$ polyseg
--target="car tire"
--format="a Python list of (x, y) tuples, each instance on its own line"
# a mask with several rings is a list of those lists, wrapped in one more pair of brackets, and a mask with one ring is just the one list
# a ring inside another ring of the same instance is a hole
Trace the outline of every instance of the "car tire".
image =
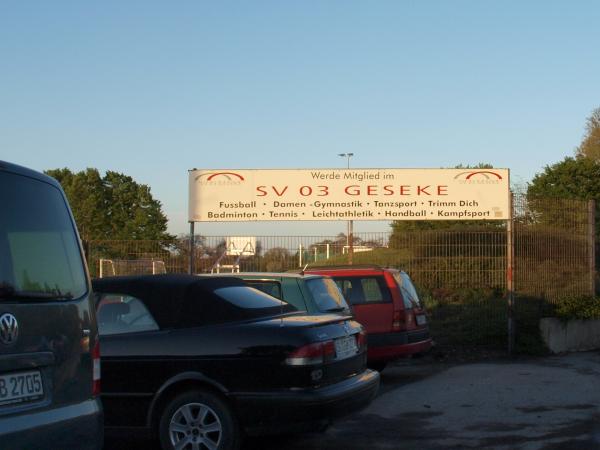
[(376, 361), (368, 363), (368, 368), (381, 372), (386, 368), (387, 364), (387, 362), (385, 361)]
[[(182, 393), (173, 398), (165, 407), (159, 421), (159, 436), (162, 450), (172, 450), (184, 440), (188, 440), (188, 444), (179, 448), (187, 449), (198, 448), (204, 450), (215, 448), (219, 450), (238, 450), (241, 444), (241, 431), (235, 416), (226, 402), (216, 395), (206, 390), (195, 390)], [(209, 443), (214, 446), (203, 445), (203, 441)]]

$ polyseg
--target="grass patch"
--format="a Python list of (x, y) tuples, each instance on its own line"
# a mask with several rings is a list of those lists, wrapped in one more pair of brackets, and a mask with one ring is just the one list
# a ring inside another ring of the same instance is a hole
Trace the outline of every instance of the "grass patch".
[[(504, 350), (508, 349), (508, 314), (507, 299), (491, 290), (470, 289), (463, 292), (455, 291), (449, 299), (426, 295), (424, 299), (430, 315), (430, 330), (435, 341), (443, 348), (458, 348), (463, 346), (482, 349)], [(546, 303), (536, 298), (516, 298), (515, 304), (516, 334), (515, 350), (517, 354), (538, 355), (543, 355), (548, 353), (539, 331), (539, 319), (545, 315)]]
[(506, 326), (506, 310), (505, 303), (500, 299), (483, 299), (479, 301), (457, 302), (441, 302), (433, 303), (429, 301), (428, 311), (430, 315), (430, 331), (435, 341), (440, 345), (450, 347), (458, 346), (483, 347), (497, 349), (506, 348), (507, 337)]
[[(399, 267), (408, 263), (412, 256), (412, 252), (406, 249), (376, 248), (371, 251), (365, 252), (357, 252), (353, 253), (353, 264), (357, 265), (364, 264), (378, 265), (384, 267)], [(318, 265), (318, 266), (341, 265), (348, 264), (348, 254), (329, 257), (329, 259), (321, 260), (315, 263), (310, 262), (308, 267)]]

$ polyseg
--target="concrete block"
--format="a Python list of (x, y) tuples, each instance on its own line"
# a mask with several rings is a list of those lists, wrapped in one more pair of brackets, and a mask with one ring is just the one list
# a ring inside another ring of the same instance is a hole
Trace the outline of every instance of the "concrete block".
[(565, 322), (555, 318), (544, 318), (540, 320), (540, 331), (543, 339), (549, 349), (554, 353), (559, 353), (600, 349), (600, 320), (572, 320)]

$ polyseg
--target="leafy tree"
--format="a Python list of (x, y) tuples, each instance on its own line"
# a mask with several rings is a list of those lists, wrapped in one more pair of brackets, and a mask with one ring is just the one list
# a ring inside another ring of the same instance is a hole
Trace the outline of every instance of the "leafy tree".
[(267, 272), (275, 272), (284, 271), (292, 267), (293, 261), (292, 256), (288, 250), (284, 248), (280, 247), (276, 247), (268, 250), (264, 253), (263, 260), (264, 267)]
[(579, 147), (577, 148), (576, 153), (577, 157), (587, 158), (600, 163), (600, 108), (596, 108), (592, 113), (590, 117), (588, 117), (586, 125), (586, 133)]
[(66, 194), (74, 214), (78, 228), (83, 240), (172, 240), (174, 237), (166, 232), (168, 219), (162, 211), (161, 203), (153, 198), (148, 186), (136, 182), (129, 176), (109, 170), (103, 178), (97, 169), (89, 168), (84, 171), (74, 173), (66, 168), (45, 171), (58, 180)]
[(108, 171), (103, 179), (108, 205), (107, 214), (111, 228), (111, 235), (116, 239), (163, 239), (171, 237), (166, 233), (168, 219), (162, 211), (160, 202), (152, 197), (150, 189), (147, 185), (138, 184), (130, 177), (120, 173)]
[(567, 157), (562, 161), (550, 166), (546, 166), (543, 172), (535, 175), (528, 187), (527, 192), (529, 196), (574, 199), (585, 200), (600, 199), (600, 164), (589, 158), (577, 158)]
[[(569, 157), (553, 165), (545, 167), (544, 171), (536, 175), (528, 186), (527, 190), (530, 213), (528, 218), (530, 222), (542, 224), (567, 224), (572, 227), (577, 227), (577, 225), (586, 221), (586, 207), (576, 201), (600, 200), (600, 108), (596, 108), (586, 122), (586, 133), (580, 145), (577, 149), (575, 158)], [(565, 199), (557, 206), (557, 199)]]
[(103, 185), (103, 181), (97, 169), (93, 169), (89, 168), (76, 174), (66, 168), (46, 171), (46, 173), (59, 181), (66, 194), (73, 212), (80, 234), (84, 240), (89, 240), (92, 236), (96, 239), (102, 239), (107, 238), (106, 229), (104, 225), (104, 210), (106, 203), (106, 193)]
[(570, 229), (575, 232), (587, 221), (587, 208), (583, 200), (600, 200), (600, 164), (591, 159), (566, 157), (564, 160), (551, 166), (547, 166), (542, 173), (536, 175), (528, 187), (528, 222), (555, 226), (559, 226), (563, 229)]
[(480, 162), (475, 165), (467, 165), (459, 164), (454, 167), (456, 169), (492, 169), (493, 165), (488, 163), (484, 163)]

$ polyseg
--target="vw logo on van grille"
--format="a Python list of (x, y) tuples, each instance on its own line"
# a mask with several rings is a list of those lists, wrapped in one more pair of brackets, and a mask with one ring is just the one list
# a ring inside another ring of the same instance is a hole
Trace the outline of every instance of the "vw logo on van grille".
[(18, 324), (17, 320), (14, 315), (8, 313), (4, 313), (0, 318), (0, 342), (6, 345), (11, 345), (15, 343), (18, 337)]

